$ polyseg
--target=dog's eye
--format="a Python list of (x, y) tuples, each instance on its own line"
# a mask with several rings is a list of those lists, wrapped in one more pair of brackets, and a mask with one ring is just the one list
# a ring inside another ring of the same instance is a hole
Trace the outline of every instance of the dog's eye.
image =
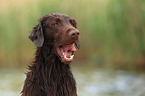
[(70, 22), (76, 29), (76, 24), (75, 20), (71, 19), (70, 18)]
[(56, 26), (60, 25), (61, 20), (58, 18), (55, 20), (54, 26)]
[(56, 21), (56, 23), (54, 23), (54, 26), (58, 26), (59, 25)]

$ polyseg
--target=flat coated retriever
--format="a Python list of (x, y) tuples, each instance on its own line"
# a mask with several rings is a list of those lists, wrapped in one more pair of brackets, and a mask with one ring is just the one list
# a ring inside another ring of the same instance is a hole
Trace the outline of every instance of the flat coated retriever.
[(66, 15), (58, 13), (52, 13), (54, 14), (47, 15), (43, 17), (39, 20), (39, 24), (35, 27), (33, 29), (29, 37), (32, 41), (37, 47), (34, 62), (29, 66), (29, 70), (30, 70), (27, 74), (27, 75), (22, 92), (22, 96), (77, 96), (76, 87), (76, 83), (73, 77), (72, 73), (70, 69), (70, 62), (73, 61), (74, 53), (76, 51), (75, 44), (78, 49), (79, 49), (79, 39), (80, 33), (76, 27), (76, 21), (70, 17)]

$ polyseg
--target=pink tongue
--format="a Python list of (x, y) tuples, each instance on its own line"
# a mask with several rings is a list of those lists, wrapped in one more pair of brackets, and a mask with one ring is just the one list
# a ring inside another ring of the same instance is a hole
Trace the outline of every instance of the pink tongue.
[(74, 43), (72, 44), (63, 46), (62, 48), (64, 49), (62, 50), (69, 51), (67, 50), (72, 51), (76, 51), (76, 49)]

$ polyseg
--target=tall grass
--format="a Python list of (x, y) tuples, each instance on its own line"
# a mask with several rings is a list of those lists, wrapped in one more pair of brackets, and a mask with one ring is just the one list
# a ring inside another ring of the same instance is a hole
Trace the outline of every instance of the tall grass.
[(144, 5), (145, 7), (145, 1), (141, 0), (135, 1), (137, 0), (49, 0), (51, 1), (45, 0), (33, 0), (31, 1), (27, 0), (23, 1), (15, 0), (0, 0), (0, 21), (1, 19), (0, 26), (0, 66), (3, 67), (7, 66), (14, 67), (18, 66), (19, 67), (28, 63), (33, 56), (35, 46), (31, 42), (27, 37), (30, 33), (33, 27), (38, 23), (37, 21), (41, 16), (52, 13), (57, 12), (67, 14), (76, 19), (78, 23), (78, 27), (81, 33), (81, 49), (76, 54), (76, 60), (79, 62), (83, 61), (87, 61), (93, 65), (98, 66), (118, 68), (129, 69), (134, 69), (141, 68), (145, 69), (145, 10)]

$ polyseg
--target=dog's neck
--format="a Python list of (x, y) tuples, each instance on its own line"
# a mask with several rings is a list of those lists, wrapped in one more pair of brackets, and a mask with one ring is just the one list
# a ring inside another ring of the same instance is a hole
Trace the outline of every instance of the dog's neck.
[[(30, 86), (37, 87), (38, 87), (39, 91), (36, 93), (40, 96), (42, 96), (38, 94), (43, 94), (43, 96), (77, 96), (76, 91), (76, 84), (72, 74), (70, 70), (70, 68), (69, 64), (65, 64), (60, 61), (58, 57), (57, 55), (56, 57), (55, 51), (52, 45), (43, 45), (41, 48), (37, 48), (36, 53), (35, 60), (31, 66), (28, 68), (30, 68), (30, 72), (27, 74), (27, 78), (25, 82), (27, 82), (31, 83)], [(35, 90), (35, 88), (31, 90), (31, 91)], [(24, 88), (23, 92), (25, 90)]]

